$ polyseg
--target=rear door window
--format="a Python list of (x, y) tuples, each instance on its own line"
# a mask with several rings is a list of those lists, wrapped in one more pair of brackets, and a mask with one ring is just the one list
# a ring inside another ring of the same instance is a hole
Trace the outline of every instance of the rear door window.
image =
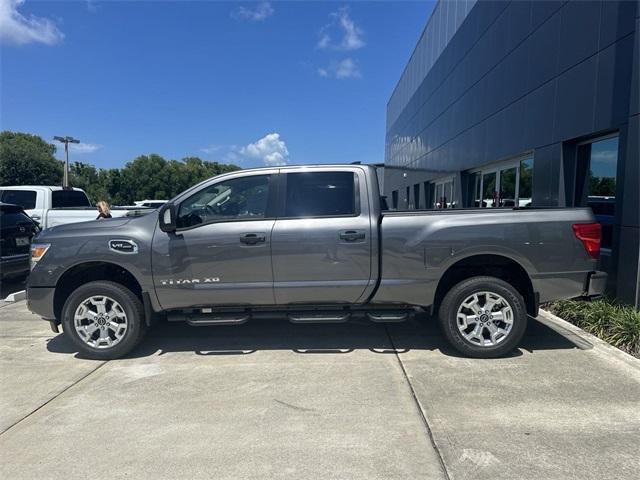
[(27, 190), (5, 190), (2, 194), (1, 198), (2, 202), (21, 206), (23, 209), (27, 210), (34, 209), (36, 205), (36, 192)]
[(286, 194), (285, 217), (292, 218), (332, 216), (351, 216), (357, 214), (356, 201), (355, 174), (351, 172), (304, 172), (300, 173), (290, 173), (286, 175)]
[(52, 192), (52, 208), (61, 208), (84, 207), (92, 207), (85, 193), (81, 191), (71, 190), (58, 190)]

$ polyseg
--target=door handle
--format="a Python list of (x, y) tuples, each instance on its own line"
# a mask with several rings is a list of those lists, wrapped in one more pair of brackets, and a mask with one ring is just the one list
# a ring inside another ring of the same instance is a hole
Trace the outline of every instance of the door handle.
[(348, 231), (344, 231), (340, 233), (340, 239), (350, 242), (356, 241), (357, 240), (361, 240), (365, 238), (365, 233), (361, 231), (349, 230)]
[(242, 234), (240, 237), (240, 242), (249, 245), (255, 245), (259, 243), (263, 243), (267, 240), (266, 239), (265, 235), (261, 234), (252, 233), (248, 233), (246, 234)]

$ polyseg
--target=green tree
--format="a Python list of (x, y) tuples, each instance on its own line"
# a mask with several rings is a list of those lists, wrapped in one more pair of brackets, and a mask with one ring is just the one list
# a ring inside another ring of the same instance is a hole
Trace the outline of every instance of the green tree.
[[(197, 157), (187, 157), (181, 160), (167, 160), (156, 154), (138, 156), (123, 168), (99, 169), (92, 165), (80, 162), (73, 163), (70, 168), (70, 185), (85, 190), (93, 202), (104, 200), (114, 205), (129, 205), (138, 200), (151, 199), (169, 199), (197, 183), (214, 176), (239, 169), (234, 165), (205, 161)], [(23, 133), (3, 132), (0, 135), (2, 150), (0, 158), (0, 185), (17, 184), (61, 184), (63, 165), (54, 158), (55, 146), (48, 144), (40, 137)]]
[(589, 195), (598, 196), (615, 196), (616, 188), (616, 177), (602, 177), (594, 176), (592, 172), (590, 172), (589, 181)]
[(238, 170), (238, 166), (205, 161), (197, 157), (187, 157), (179, 161), (173, 160), (167, 160), (157, 154), (141, 155), (125, 165), (121, 172), (121, 178), (117, 198), (112, 198), (112, 202), (131, 204), (135, 200), (152, 199), (170, 199), (190, 187), (208, 178), (227, 172)]
[(98, 169), (93, 165), (76, 162), (70, 166), (70, 184), (75, 187), (84, 189), (87, 194), (93, 203), (103, 200), (111, 202), (111, 197), (105, 175), (106, 170)]
[(44, 141), (40, 136), (3, 130), (0, 134), (0, 185), (56, 185), (62, 183), (63, 166), (61, 162), (55, 159), (54, 155), (56, 150), (55, 146)]

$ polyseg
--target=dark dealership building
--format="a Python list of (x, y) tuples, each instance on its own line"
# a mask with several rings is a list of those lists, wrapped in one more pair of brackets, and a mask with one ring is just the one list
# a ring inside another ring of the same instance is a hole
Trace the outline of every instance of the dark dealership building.
[(440, 208), (505, 208), (535, 206), (591, 206), (603, 228), (601, 268), (609, 273), (609, 291), (623, 301), (639, 306), (640, 221), (639, 116), (640, 1), (525, 1), (439, 0), (388, 103), (384, 179), (384, 191), (390, 208), (409, 209)]

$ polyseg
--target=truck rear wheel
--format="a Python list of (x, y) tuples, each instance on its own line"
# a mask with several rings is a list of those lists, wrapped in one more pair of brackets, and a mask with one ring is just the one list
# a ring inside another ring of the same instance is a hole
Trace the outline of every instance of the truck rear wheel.
[(72, 292), (63, 306), (61, 323), (65, 334), (74, 344), (82, 355), (92, 359), (107, 360), (119, 358), (130, 352), (142, 339), (146, 331), (143, 306), (137, 296), (127, 288), (115, 282), (103, 281), (94, 281), (81, 286)]
[(498, 278), (483, 276), (470, 278), (457, 284), (446, 294), (439, 308), (439, 318), (444, 334), (454, 348), (467, 356), (479, 358), (492, 358), (502, 356), (510, 352), (519, 344), (526, 330), (527, 319), (526, 306), (522, 295), (508, 283)]

